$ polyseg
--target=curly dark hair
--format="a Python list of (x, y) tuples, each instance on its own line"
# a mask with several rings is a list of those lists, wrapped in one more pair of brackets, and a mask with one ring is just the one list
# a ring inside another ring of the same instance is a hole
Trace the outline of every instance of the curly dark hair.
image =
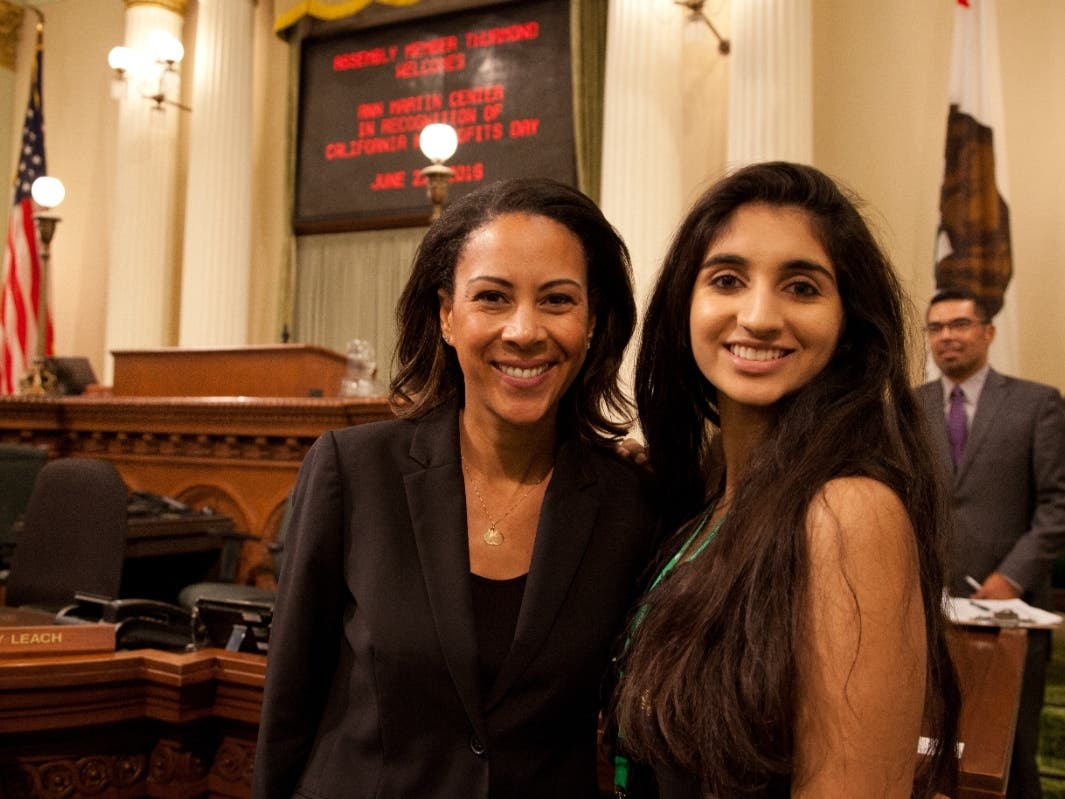
[[(839, 477), (864, 476), (880, 481), (898, 494), (912, 522), (918, 555), (927, 644), (928, 726), (938, 746), (915, 782), (915, 796), (950, 793), (958, 772), (954, 750), (960, 699), (946, 641), (942, 606), (944, 547), (949, 518), (923, 421), (909, 381), (908, 343), (917, 325), (907, 325), (908, 303), (892, 269), (851, 198), (823, 173), (809, 166), (774, 161), (743, 168), (714, 185), (696, 203), (677, 231), (650, 300), (635, 372), (636, 399), (660, 504), (682, 536), (716, 492), (722, 466), (713, 442), (719, 425), (715, 388), (701, 373), (693, 358), (689, 317), (693, 287), (706, 253), (740, 207), (753, 202), (802, 209), (835, 268), (844, 314), (843, 332), (828, 364), (813, 380), (780, 401), (766, 437), (752, 453), (714, 546), (714, 558), (695, 558), (644, 597), (645, 612), (625, 656), (617, 712), (624, 721), (625, 743), (637, 757), (673, 763), (694, 774), (714, 796), (766, 796), (767, 786), (787, 785), (794, 772), (794, 738), (798, 692), (796, 655), (807, 632), (803, 612), (808, 574), (805, 522), (810, 503), (827, 482)], [(648, 696), (674, 713), (640, 712)]]
[(632, 408), (618, 384), (618, 372), (625, 349), (633, 333), (636, 315), (630, 259), (626, 245), (592, 200), (574, 188), (553, 180), (531, 178), (496, 182), (472, 192), (446, 208), (424, 237), (415, 256), (412, 272), (397, 306), (396, 318), (399, 331), (390, 399), (397, 416), (417, 417), (454, 398), (463, 399), (464, 379), (454, 350), (442, 343), (439, 313), (439, 290), (453, 295), (455, 270), (471, 234), (505, 214), (526, 214), (546, 217), (568, 228), (581, 242), (587, 266), (590, 308), (596, 320), (590, 350), (575, 381), (560, 400), (559, 427), (587, 441), (622, 435), (631, 421)]

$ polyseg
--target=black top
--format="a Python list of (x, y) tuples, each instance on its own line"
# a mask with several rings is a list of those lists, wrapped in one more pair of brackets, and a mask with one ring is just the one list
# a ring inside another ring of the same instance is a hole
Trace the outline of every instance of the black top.
[(527, 574), (505, 580), (495, 580), (471, 573), (471, 589), (478, 650), (478, 661), (481, 693), (488, 696), (511, 647), (525, 589)]

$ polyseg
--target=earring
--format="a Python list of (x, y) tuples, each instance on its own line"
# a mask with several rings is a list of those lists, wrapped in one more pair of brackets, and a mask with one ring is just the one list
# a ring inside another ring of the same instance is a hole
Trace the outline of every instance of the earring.
[(443, 340), (446, 344), (451, 345), (451, 339), (450, 335), (446, 332), (442, 332), (442, 338)]

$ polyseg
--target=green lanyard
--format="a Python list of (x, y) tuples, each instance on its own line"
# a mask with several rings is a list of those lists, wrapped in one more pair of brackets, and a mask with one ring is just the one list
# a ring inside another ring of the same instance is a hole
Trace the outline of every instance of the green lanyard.
[[(688, 549), (703, 530), (715, 508), (711, 508), (700, 521), (693, 533), (662, 568), (651, 584), (648, 593), (654, 590), (674, 569), (683, 558), (687, 563), (702, 553), (718, 533), (726, 517), (723, 515), (714, 525), (706, 537), (696, 548), (694, 552), (687, 554)], [(629, 759), (623, 755), (619, 754), (614, 756), (614, 781), (615, 797), (626, 797), (629, 771)], [(631, 641), (632, 635), (639, 626), (647, 612), (646, 604), (641, 604), (637, 609), (629, 628), (629, 634), (626, 638), (622, 651), (626, 651)], [(617, 741), (621, 742), (623, 737), (619, 728)]]

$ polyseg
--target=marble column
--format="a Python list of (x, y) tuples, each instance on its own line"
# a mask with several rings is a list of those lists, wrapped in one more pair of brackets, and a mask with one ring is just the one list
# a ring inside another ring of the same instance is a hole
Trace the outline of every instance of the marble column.
[(183, 346), (225, 346), (246, 344), (248, 338), (252, 165), (252, 77), (254, 0), (200, 0), (198, 8), (188, 177), (183, 255), (179, 344)]
[(684, 201), (682, 185), (683, 97), (681, 83), (684, 13), (669, 0), (610, 0), (606, 62), (601, 206), (606, 216), (621, 233), (631, 251), (640, 308), (660, 264), (671, 235), (682, 214)]
[[(173, 344), (173, 337), (178, 235), (175, 220), (177, 193), (177, 162), (179, 109), (172, 106), (159, 106), (143, 96), (133, 81), (120, 99), (117, 129), (117, 163), (112, 198), (112, 216), (105, 339), (107, 350), (151, 348)], [(186, 0), (126, 0), (125, 46), (150, 52), (149, 39), (154, 30), (164, 30), (181, 41)], [(104, 370), (103, 381), (110, 384), (114, 365), (108, 357)], [(168, 85), (169, 96), (176, 97), (179, 89), (174, 74)]]
[(812, 133), (813, 119), (812, 76), (812, 17), (811, 0), (733, 0), (731, 10), (731, 37), (728, 139), (728, 164), (730, 168), (765, 160), (784, 160), (811, 163), (813, 155)]

